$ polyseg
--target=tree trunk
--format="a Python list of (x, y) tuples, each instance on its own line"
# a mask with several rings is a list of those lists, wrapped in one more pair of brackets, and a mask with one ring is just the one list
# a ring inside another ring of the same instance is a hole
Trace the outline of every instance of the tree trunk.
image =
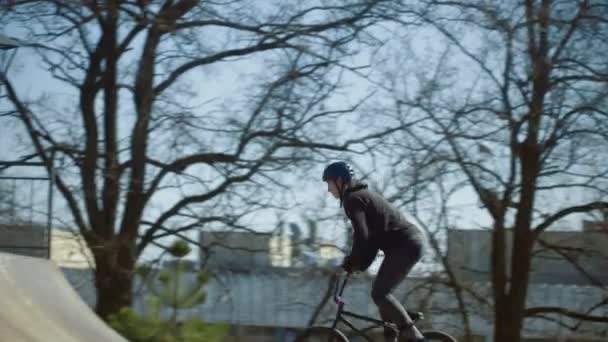
[(119, 247), (99, 249), (94, 253), (96, 265), (95, 282), (97, 293), (96, 313), (105, 320), (109, 315), (116, 313), (121, 309), (125, 307), (131, 306), (133, 298), (132, 291), (133, 287), (135, 264), (134, 249), (124, 245)]
[[(524, 319), (524, 313), (527, 294), (527, 276), (511, 276), (509, 282), (510, 286), (508, 294), (504, 296), (499, 305), (495, 306), (495, 317), (494, 342), (520, 342)], [(520, 260), (514, 259), (512, 262), (517, 262)]]
[(513, 249), (511, 263), (513, 264), (511, 273), (506, 283), (508, 290), (505, 294), (495, 294), (495, 319), (494, 342), (520, 342), (523, 328), (524, 318), (524, 311), (526, 307), (526, 302), (530, 267), (532, 239), (528, 228), (524, 227), (523, 231), (514, 231)]
[(520, 342), (521, 339), (520, 334), (520, 329), (522, 321), (521, 314), (517, 314), (512, 306), (507, 306), (504, 308), (497, 308), (496, 311), (495, 327), (494, 332), (494, 342)]

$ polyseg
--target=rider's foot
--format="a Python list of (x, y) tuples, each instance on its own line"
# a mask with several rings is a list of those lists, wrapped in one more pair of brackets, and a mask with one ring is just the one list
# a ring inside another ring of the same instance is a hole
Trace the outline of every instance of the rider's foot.
[(384, 332), (385, 341), (388, 342), (398, 342), (397, 338), (398, 336), (398, 331), (395, 325), (391, 327), (385, 327)]
[(402, 329), (401, 330), (399, 336), (399, 341), (408, 342), (423, 342), (425, 341), (424, 337), (420, 331), (413, 325), (411, 325)]

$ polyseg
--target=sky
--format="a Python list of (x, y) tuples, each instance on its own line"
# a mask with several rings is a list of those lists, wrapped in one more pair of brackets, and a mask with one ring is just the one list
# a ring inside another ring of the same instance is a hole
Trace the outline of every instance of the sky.
[[(73, 93), (64, 84), (52, 78), (49, 73), (42, 67), (39, 59), (31, 50), (19, 49), (12, 68), (9, 73), (9, 77), (15, 84), (21, 98), (35, 98), (44, 93), (60, 109), (74, 104)], [(244, 73), (252, 73), (260, 70), (264, 66), (253, 61), (227, 65), (220, 64), (192, 73), (189, 78), (195, 86), (196, 95), (192, 100), (192, 105), (200, 104), (219, 103), (230, 100), (235, 92), (246, 91), (240, 77)], [(454, 222), (458, 227), (479, 229), (488, 225), (491, 221), (485, 211), (480, 208), (476, 195), (469, 189), (463, 189), (453, 196), (451, 204), (457, 213), (454, 217)], [(0, 145), (6, 147), (0, 150), (0, 160), (13, 160), (32, 150), (21, 127), (1, 117), (0, 132)], [(329, 213), (339, 213), (340, 209), (337, 202), (331, 200), (326, 190), (325, 184), (319, 181), (308, 181), (297, 189), (296, 197), (302, 204), (314, 207), (321, 203), (326, 204), (325, 211)], [(436, 32), (427, 30), (412, 38), (409, 43), (412, 50), (418, 52), (420, 56), (437, 52), (443, 48)], [(352, 74), (348, 74), (346, 79), (351, 86), (347, 95), (334, 98), (335, 106), (341, 106), (367, 93), (369, 84), (364, 80)], [(277, 226), (275, 213), (262, 211), (251, 216), (249, 223), (264, 232)], [(343, 222), (337, 219), (331, 228), (320, 230), (321, 235), (330, 240), (344, 242)], [(66, 214), (65, 204), (57, 193), (54, 207), (57, 220)], [(43, 213), (46, 198), (45, 191), (37, 191), (37, 197), (33, 202)], [(9, 25), (2, 29), (4, 34), (16, 37), (20, 35), (19, 28)], [(27, 174), (40, 174), (40, 170), (28, 169), (11, 169), (10, 173), (16, 175)], [(367, 156), (348, 156), (358, 165), (365, 167)], [(300, 211), (281, 213), (289, 220), (300, 220)], [(563, 226), (579, 225), (579, 220), (565, 220)], [(315, 173), (320, 174), (324, 165), (317, 165)], [(6, 103), (0, 103), (0, 109), (6, 108)], [(372, 181), (382, 181), (374, 178), (378, 176), (372, 176)], [(179, 198), (179, 194), (175, 193), (173, 198)], [(156, 203), (161, 208), (164, 203)], [(578, 194), (566, 194), (571, 197)], [(197, 81), (198, 77), (205, 81)], [(23, 188), (29, 188), (24, 183)], [(156, 254), (151, 250), (150, 255)]]

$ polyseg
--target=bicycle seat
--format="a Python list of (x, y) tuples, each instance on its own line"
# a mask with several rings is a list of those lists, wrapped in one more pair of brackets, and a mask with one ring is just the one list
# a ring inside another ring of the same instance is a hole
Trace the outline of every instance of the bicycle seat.
[(408, 311), (406, 310), (408, 314), (413, 321), (416, 321), (424, 319), (424, 314), (421, 312), (414, 312)]

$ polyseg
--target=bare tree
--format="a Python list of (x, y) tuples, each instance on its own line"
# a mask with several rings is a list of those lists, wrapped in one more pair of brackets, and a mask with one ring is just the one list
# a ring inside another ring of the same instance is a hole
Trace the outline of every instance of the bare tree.
[[(356, 53), (359, 46), (357, 41), (374, 22), (389, 15), (394, 2), (354, 0), (272, 5), (262, 2), (234, 1), (223, 3), (186, 0), (143, 1), (15, 1), (3, 16), (6, 21), (27, 31), (26, 47), (35, 50), (49, 73), (63, 84), (74, 100), (59, 105), (23, 97), (5, 74), (0, 75), (14, 109), (5, 116), (17, 118), (26, 130), (37, 155), (45, 162), (49, 171), (55, 162), (55, 184), (66, 202), (73, 220), (94, 254), (98, 300), (96, 310), (103, 317), (130, 303), (135, 263), (144, 250), (162, 238), (214, 223), (240, 227), (239, 219), (256, 210), (272, 203), (272, 194), (268, 190), (280, 183), (279, 174), (304, 162), (322, 150), (349, 150), (358, 143), (390, 133), (369, 132), (349, 139), (333, 139), (329, 132), (334, 119), (352, 112), (356, 107), (326, 106), (327, 101), (339, 86), (341, 72), (348, 69), (343, 59)], [(192, 105), (197, 88), (212, 89), (208, 76), (215, 71), (240, 68), (253, 75), (237, 79), (247, 91), (219, 105)], [(247, 71), (252, 65), (264, 65), (258, 73)]]
[[(452, 174), (445, 193), (462, 186), (474, 192), (491, 224), (491, 275), (494, 323), (494, 341), (520, 341), (525, 318), (559, 315), (582, 321), (605, 322), (606, 318), (593, 313), (593, 309), (606, 305), (605, 299), (582, 313), (564, 308), (528, 307), (526, 303), (535, 248), (542, 245), (541, 234), (562, 220), (580, 214), (604, 211), (608, 208), (606, 183), (607, 175), (606, 153), (608, 145), (608, 68), (602, 55), (608, 47), (608, 7), (601, 1), (544, 1), (515, 2), (459, 1), (428, 1), (426, 10), (417, 13), (429, 25), (424, 28), (439, 35), (440, 53), (403, 65), (401, 70), (415, 70), (406, 76), (392, 68), (394, 78), (384, 83), (396, 101), (391, 111), (410, 120), (417, 118), (422, 121), (386, 144), (394, 148), (393, 166), (402, 175), (408, 163), (412, 164), (411, 178), (418, 182), (405, 183), (394, 177), (396, 184), (413, 186), (401, 188), (401, 198), (419, 200), (422, 193), (427, 195), (421, 203), (433, 203), (438, 207), (445, 205), (445, 197), (437, 195), (442, 190), (432, 181), (441, 175)], [(575, 192), (587, 196), (568, 196)]]

